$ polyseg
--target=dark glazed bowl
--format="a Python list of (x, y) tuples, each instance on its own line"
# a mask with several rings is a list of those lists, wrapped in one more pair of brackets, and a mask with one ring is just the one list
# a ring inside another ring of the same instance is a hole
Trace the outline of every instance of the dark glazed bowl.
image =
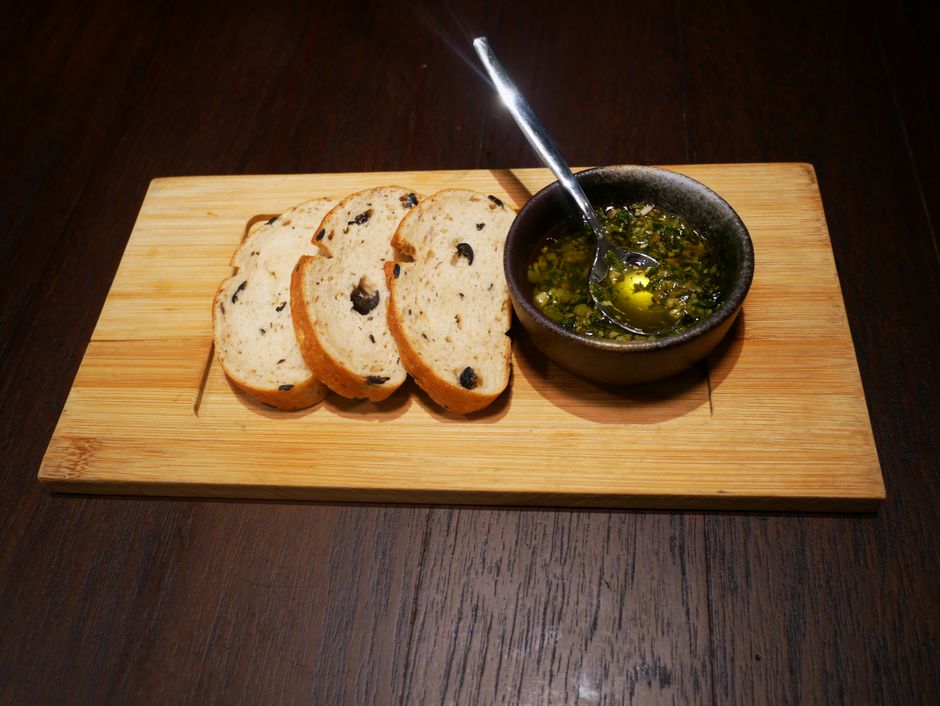
[(652, 340), (618, 342), (578, 334), (554, 322), (540, 312), (532, 301), (531, 288), (527, 278), (527, 267), (537, 244), (552, 228), (571, 215), (568, 198), (556, 182), (539, 191), (521, 209), (509, 231), (504, 256), (504, 268), (515, 313), (535, 346), (550, 359), (579, 376), (601, 383), (630, 384), (654, 381), (680, 372), (706, 356), (726, 334), (739, 313), (752, 280), (754, 264), (753, 246), (747, 229), (735, 211), (717, 194), (691, 178), (660, 168), (627, 165), (594, 168), (578, 173), (576, 178), (595, 207), (647, 202), (680, 216), (711, 241), (728, 272), (727, 298), (712, 315), (682, 332)]

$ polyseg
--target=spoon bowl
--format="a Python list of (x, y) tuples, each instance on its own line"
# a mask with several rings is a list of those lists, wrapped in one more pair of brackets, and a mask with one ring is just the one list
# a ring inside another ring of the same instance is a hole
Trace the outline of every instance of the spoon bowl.
[(606, 229), (603, 237), (596, 237), (595, 256), (589, 278), (589, 292), (598, 309), (607, 320), (628, 331), (642, 335), (662, 335), (677, 327), (680, 322), (661, 309), (650, 308), (647, 302), (639, 301), (635, 294), (631, 296), (632, 287), (620, 288), (619, 283), (648, 283), (646, 275), (648, 269), (660, 263), (654, 258), (645, 254), (616, 247), (606, 235)]

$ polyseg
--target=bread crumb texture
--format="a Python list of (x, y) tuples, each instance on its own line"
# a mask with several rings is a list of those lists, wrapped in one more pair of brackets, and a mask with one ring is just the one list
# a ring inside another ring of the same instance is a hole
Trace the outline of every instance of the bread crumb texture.
[(311, 242), (315, 229), (334, 204), (330, 199), (316, 199), (304, 203), (253, 229), (233, 255), (232, 262), (236, 269), (235, 275), (222, 282), (215, 298), (213, 313), (213, 334), (217, 355), (225, 373), (236, 385), (268, 403), (290, 409), (320, 401), (325, 393), (302, 356), (293, 328), (289, 303), (291, 271), (300, 255), (317, 253), (317, 248)]
[(445, 190), (426, 199), (402, 222), (392, 244), (413, 257), (415, 261), (398, 263), (399, 276), (390, 278), (393, 288), (395, 328), (400, 344), (413, 350), (415, 361), (405, 356), (409, 371), (436, 401), (450, 408), (460, 407), (452, 398), (474, 400), (479, 404), (498, 395), (508, 384), (511, 342), (507, 334), (511, 321), (511, 308), (502, 263), (504, 241), (516, 213), (497, 199), (466, 190)]

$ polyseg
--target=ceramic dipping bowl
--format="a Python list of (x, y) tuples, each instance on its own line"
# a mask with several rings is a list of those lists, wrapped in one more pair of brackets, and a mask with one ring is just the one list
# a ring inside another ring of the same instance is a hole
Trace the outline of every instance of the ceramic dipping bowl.
[(527, 269), (536, 247), (549, 231), (571, 215), (568, 197), (556, 181), (537, 193), (521, 208), (509, 231), (504, 253), (504, 267), (514, 310), (523, 328), (535, 346), (547, 357), (573, 373), (596, 382), (610, 384), (637, 384), (669, 377), (689, 367), (709, 354), (727, 333), (740, 311), (752, 280), (754, 265), (753, 246), (747, 229), (737, 213), (717, 194), (693, 179), (662, 168), (627, 165), (594, 168), (577, 173), (576, 178), (595, 208), (627, 205), (639, 202), (651, 203), (663, 210), (680, 216), (710, 241), (726, 272), (726, 298), (717, 310), (688, 329), (656, 338), (631, 341), (615, 341), (579, 334), (549, 319), (533, 303), (531, 286), (527, 278)]

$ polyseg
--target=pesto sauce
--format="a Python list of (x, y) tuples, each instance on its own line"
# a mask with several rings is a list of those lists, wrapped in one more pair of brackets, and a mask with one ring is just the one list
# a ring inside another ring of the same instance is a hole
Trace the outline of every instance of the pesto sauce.
[[(649, 204), (638, 203), (627, 207), (609, 207), (598, 212), (614, 245), (625, 250), (648, 254), (660, 264), (644, 269), (614, 272), (607, 291), (618, 307), (641, 307), (651, 330), (668, 328), (670, 334), (686, 329), (713, 313), (723, 301), (725, 277), (720, 263), (706, 239), (679, 216), (667, 213)], [(594, 237), (588, 226), (575, 230), (563, 225), (551, 232), (537, 247), (527, 272), (535, 305), (549, 318), (563, 326), (582, 334), (616, 340), (650, 340), (657, 336), (630, 333), (606, 320), (592, 300), (589, 289), (589, 277), (595, 252)]]

